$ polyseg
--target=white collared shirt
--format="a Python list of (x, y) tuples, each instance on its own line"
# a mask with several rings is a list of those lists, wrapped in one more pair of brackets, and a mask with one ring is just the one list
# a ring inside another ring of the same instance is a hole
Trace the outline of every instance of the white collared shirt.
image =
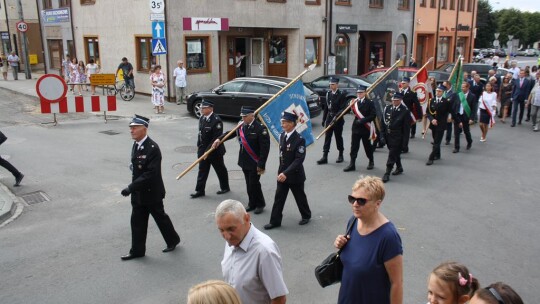
[(147, 134), (143, 139), (135, 143), (137, 143), (137, 148), (138, 150), (141, 149), (142, 145), (144, 142), (148, 137)]
[(293, 131), (287, 133), (286, 131), (285, 136), (285, 140), (287, 141), (290, 137), (294, 131), (294, 128)]

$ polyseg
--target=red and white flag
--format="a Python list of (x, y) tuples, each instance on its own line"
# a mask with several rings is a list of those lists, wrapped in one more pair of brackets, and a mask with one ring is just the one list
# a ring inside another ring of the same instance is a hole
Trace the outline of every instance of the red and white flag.
[(424, 105), (429, 99), (433, 97), (433, 93), (430, 82), (428, 79), (428, 74), (425, 67), (418, 71), (417, 76), (411, 79), (409, 86), (417, 93), (418, 99), (421, 105)]

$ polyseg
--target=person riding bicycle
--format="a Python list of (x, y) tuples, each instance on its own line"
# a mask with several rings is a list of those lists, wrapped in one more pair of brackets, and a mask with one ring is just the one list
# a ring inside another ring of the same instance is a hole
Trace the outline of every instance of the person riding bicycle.
[(117, 71), (122, 70), (123, 76), (126, 86), (129, 86), (135, 89), (134, 77), (133, 72), (133, 67), (126, 57), (122, 57), (122, 63), (118, 66)]

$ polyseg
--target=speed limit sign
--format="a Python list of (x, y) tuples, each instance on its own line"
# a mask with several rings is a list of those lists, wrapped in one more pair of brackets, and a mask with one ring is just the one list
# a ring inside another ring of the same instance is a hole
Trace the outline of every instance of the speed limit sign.
[(20, 21), (16, 23), (16, 27), (19, 32), (23, 32), (23, 33), (27, 31), (28, 29), (28, 25), (27, 23), (23, 21)]

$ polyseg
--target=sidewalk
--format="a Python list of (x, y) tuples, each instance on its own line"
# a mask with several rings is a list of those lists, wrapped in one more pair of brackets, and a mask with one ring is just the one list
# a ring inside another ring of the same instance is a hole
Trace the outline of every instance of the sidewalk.
[[(130, 118), (137, 114), (150, 118), (151, 121), (156, 121), (174, 119), (189, 116), (185, 103), (177, 106), (175, 102), (165, 102), (165, 114), (155, 114), (153, 106), (151, 102), (151, 97), (146, 95), (137, 94), (131, 101), (124, 101), (117, 94), (117, 111), (107, 112), (107, 117), (116, 118)], [(32, 73), (32, 79), (25, 79), (25, 73), (19, 73), (19, 80), (13, 80), (11, 73), (8, 73), (8, 81), (0, 80), (0, 90), (4, 89), (15, 93), (37, 98), (36, 85), (37, 81), (43, 74)], [(0, 228), (5, 220), (12, 217), (15, 213), (20, 214), (21, 210), (22, 204), (18, 202), (17, 198), (7, 187), (0, 183)], [(56, 114), (58, 122), (61, 125), (63, 118), (63, 114)], [(99, 95), (103, 94), (102, 88), (96, 88), (96, 93)], [(90, 91), (83, 91), (83, 96), (91, 96)], [(103, 112), (90, 112), (98, 116), (103, 116)], [(52, 118), (52, 114), (42, 114), (48, 115)], [(68, 91), (68, 95), (73, 93)]]

